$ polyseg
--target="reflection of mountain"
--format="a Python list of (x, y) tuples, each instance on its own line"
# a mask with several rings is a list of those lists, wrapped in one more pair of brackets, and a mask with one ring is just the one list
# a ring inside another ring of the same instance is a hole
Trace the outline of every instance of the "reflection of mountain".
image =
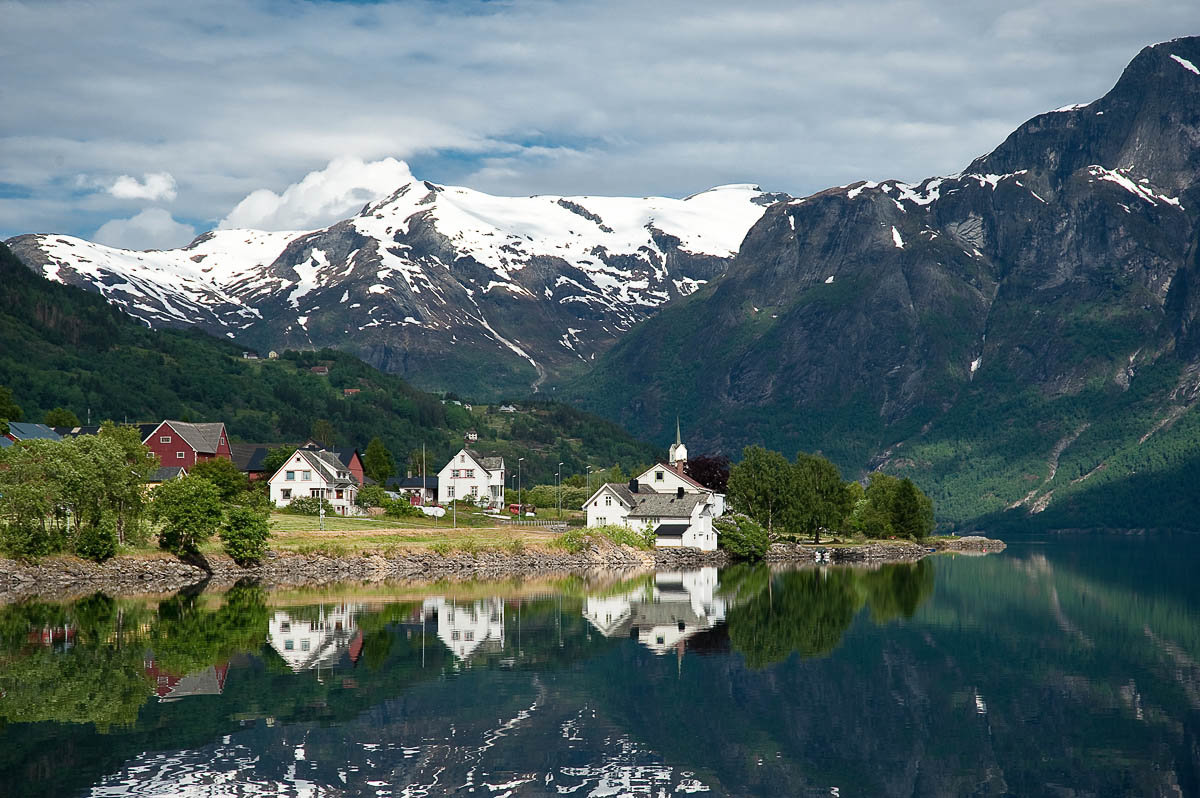
[(355, 616), (363, 609), (362, 605), (343, 603), (328, 609), (322, 604), (312, 617), (294, 617), (284, 610), (276, 611), (269, 621), (268, 638), (271, 645), (292, 670), (297, 672), (320, 667), (331, 667), (337, 664), (344, 653), (348, 653), (353, 661), (357, 660), (362, 648), (362, 634), (355, 623)]
[(433, 618), (436, 622), (436, 634), (458, 660), (466, 660), (476, 653), (495, 652), (503, 650), (505, 641), (504, 618), (504, 601), (500, 598), (481, 599), (469, 604), (449, 601), (441, 597), (425, 599), (423, 606), (425, 620)]
[(701, 632), (711, 629), (725, 619), (726, 601), (714, 593), (719, 586), (717, 569), (712, 566), (689, 572), (663, 572), (655, 574), (653, 585), (621, 595), (589, 597), (584, 602), (583, 614), (592, 625), (606, 637), (630, 637), (658, 654), (663, 654), (672, 649), (682, 650), (688, 639)]

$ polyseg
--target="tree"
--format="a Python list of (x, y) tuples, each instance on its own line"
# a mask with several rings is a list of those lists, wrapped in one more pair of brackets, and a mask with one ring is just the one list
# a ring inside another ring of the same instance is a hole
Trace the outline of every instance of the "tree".
[[(103, 501), (107, 509), (113, 515), (118, 543), (122, 545), (131, 542), (131, 532), (143, 529), (142, 518), (146, 505), (145, 482), (159, 466), (159, 461), (142, 442), (140, 432), (133, 426), (119, 426), (107, 420), (101, 427), (96, 438), (111, 444), (110, 457), (103, 476)], [(74, 440), (82, 440), (85, 436)]]
[(323, 448), (328, 449), (333, 446), (335, 438), (335, 432), (331, 423), (325, 419), (318, 419), (312, 424), (310, 436), (313, 440), (321, 444)]
[(363, 467), (365, 475), (379, 483), (385, 483), (388, 478), (396, 475), (396, 466), (392, 455), (379, 437), (373, 437), (369, 443), (363, 455)]
[(356, 503), (360, 506), (366, 508), (377, 507), (384, 508), (391, 500), (384, 488), (380, 485), (376, 484), (374, 485), (365, 485), (358, 492), (356, 498)]
[(714, 521), (713, 525), (718, 534), (718, 540), (721, 548), (725, 550), (735, 559), (755, 561), (763, 559), (770, 545), (766, 530), (749, 516), (735, 514), (724, 516)]
[(296, 449), (290, 447), (282, 446), (271, 449), (264, 458), (262, 464), (265, 474), (272, 475), (285, 465)]
[(731, 468), (728, 483), (728, 494), (730, 506), (736, 511), (747, 515), (766, 527), (768, 535), (773, 535), (776, 526), (786, 514), (785, 508), (791, 499), (792, 468), (782, 454), (756, 446), (748, 446), (743, 451), (743, 460)]
[(896, 535), (918, 540), (926, 537), (933, 529), (932, 503), (908, 477), (899, 482), (894, 495), (891, 510), (891, 518), (893, 530)]
[(800, 452), (792, 469), (793, 479), (793, 499), (787, 503), (789, 519), (799, 531), (812, 535), (814, 544), (819, 544), (821, 529), (837, 529), (841, 527), (852, 511), (852, 494), (848, 491), (836, 466), (824, 457)]
[(6, 434), (8, 430), (7, 422), (12, 421), (21, 421), (23, 414), (21, 408), (15, 403), (11, 389), (4, 386), (0, 386), (0, 434)]
[(240, 494), (249, 488), (248, 478), (229, 460), (222, 458), (214, 458), (195, 464), (189, 471), (190, 475), (204, 478), (213, 483), (219, 490), (224, 501), (232, 501)]
[(270, 537), (269, 514), (265, 511), (243, 506), (231, 506), (228, 511), (220, 532), (225, 551), (238, 565), (245, 566), (259, 562), (267, 552)]
[(197, 554), (200, 545), (213, 536), (223, 519), (221, 494), (216, 485), (201, 477), (190, 475), (181, 479), (166, 482), (156, 488), (151, 505), (151, 516), (162, 524), (159, 534), (160, 546), (180, 556)]
[(75, 427), (80, 425), (80, 419), (71, 411), (60, 406), (46, 412), (43, 421), (44, 424), (51, 427)]
[(730, 459), (724, 455), (702, 455), (688, 459), (685, 472), (693, 479), (705, 487), (723, 494), (727, 489), (730, 472)]

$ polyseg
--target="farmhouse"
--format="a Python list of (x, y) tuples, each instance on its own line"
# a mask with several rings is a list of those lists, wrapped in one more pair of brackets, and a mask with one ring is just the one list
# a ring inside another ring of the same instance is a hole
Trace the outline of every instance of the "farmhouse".
[(473, 450), (464, 447), (438, 472), (438, 502), (444, 504), (460, 499), (469, 499), (490, 507), (500, 507), (504, 502), (505, 476), (505, 466), (503, 457), (484, 456)]
[(13, 421), (8, 423), (9, 429), (6, 438), (12, 442), (41, 439), (56, 441), (61, 440), (61, 436), (49, 427), (43, 424)]
[(156, 455), (163, 466), (176, 466), (191, 467), (198, 463), (218, 458), (232, 460), (231, 450), (224, 424), (219, 422), (197, 424), (171, 420), (165, 420), (154, 427), (153, 431), (143, 437), (143, 443)]
[(360, 511), (355, 503), (359, 485), (353, 474), (336, 453), (313, 447), (303, 447), (296, 450), (286, 463), (269, 478), (270, 497), (277, 507), (285, 507), (297, 498), (322, 498), (328, 502), (337, 515), (355, 515)]

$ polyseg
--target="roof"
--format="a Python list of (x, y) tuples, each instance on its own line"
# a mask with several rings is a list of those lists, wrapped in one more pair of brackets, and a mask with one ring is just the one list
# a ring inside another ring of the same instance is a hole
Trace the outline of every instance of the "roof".
[(338, 457), (345, 466), (349, 466), (358, 451), (355, 447), (350, 449), (332, 450)]
[(12, 441), (6, 437), (0, 437), (0, 449), (9, 447), (13, 445)]
[(430, 490), (437, 490), (438, 486), (438, 476), (428, 476), (424, 478), (417, 476), (404, 478), (396, 477), (389, 478), (386, 482), (385, 488), (404, 490), (421, 489), (423, 486)]
[(52, 429), (43, 424), (9, 421), (9, 435), (18, 440), (27, 440), (42, 439), (58, 441), (63, 438)]
[(504, 461), (503, 457), (495, 456), (483, 456), (478, 452), (469, 448), (463, 450), (483, 468), (490, 472), (504, 469)]
[(676, 469), (669, 464), (659, 461), (656, 465), (642, 474), (644, 476), (651, 471), (661, 468), (670, 472), (695, 488), (712, 493), (714, 491), (698, 482), (686, 474)]
[[(102, 425), (82, 425), (73, 427), (53, 427), (54, 431), (63, 437), (78, 437), (82, 435), (98, 435)], [(162, 422), (123, 424), (117, 426), (129, 426), (137, 429), (142, 442), (146, 441)]]
[(192, 423), (170, 420), (165, 420), (162, 424), (167, 424), (195, 450), (200, 453), (215, 454), (218, 448), (219, 440), (224, 434), (224, 424), (220, 422), (200, 423)]
[[(336, 486), (340, 485), (347, 486), (358, 484), (353, 474), (347, 471), (347, 467), (334, 452), (308, 448), (300, 448), (295, 451), (317, 471), (325, 482)], [(348, 477), (344, 478), (338, 476), (339, 473), (348, 473)]]
[(147, 482), (160, 483), (179, 478), (186, 475), (186, 468), (182, 467), (169, 467), (165, 466), (159, 468), (147, 478)]
[(617, 495), (622, 502), (631, 507), (634, 502), (634, 495), (625, 483), (603, 483), (584, 504), (590, 503), (594, 497), (606, 488)]
[(256, 472), (263, 471), (262, 463), (271, 449), (265, 444), (241, 443), (230, 443), (231, 459), (240, 472)]
[(634, 495), (635, 503), (629, 513), (629, 518), (642, 517), (671, 518), (689, 518), (697, 505), (708, 504), (709, 496), (705, 494), (684, 493), (681, 498), (675, 493), (640, 492)]

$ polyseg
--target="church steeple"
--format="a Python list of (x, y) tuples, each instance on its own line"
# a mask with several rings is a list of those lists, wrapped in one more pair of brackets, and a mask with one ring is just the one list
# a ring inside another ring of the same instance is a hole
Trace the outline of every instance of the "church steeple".
[(669, 453), (668, 464), (675, 468), (679, 469), (686, 465), (688, 457), (687, 449), (682, 442), (679, 417), (677, 415), (676, 432), (676, 442), (669, 447)]

